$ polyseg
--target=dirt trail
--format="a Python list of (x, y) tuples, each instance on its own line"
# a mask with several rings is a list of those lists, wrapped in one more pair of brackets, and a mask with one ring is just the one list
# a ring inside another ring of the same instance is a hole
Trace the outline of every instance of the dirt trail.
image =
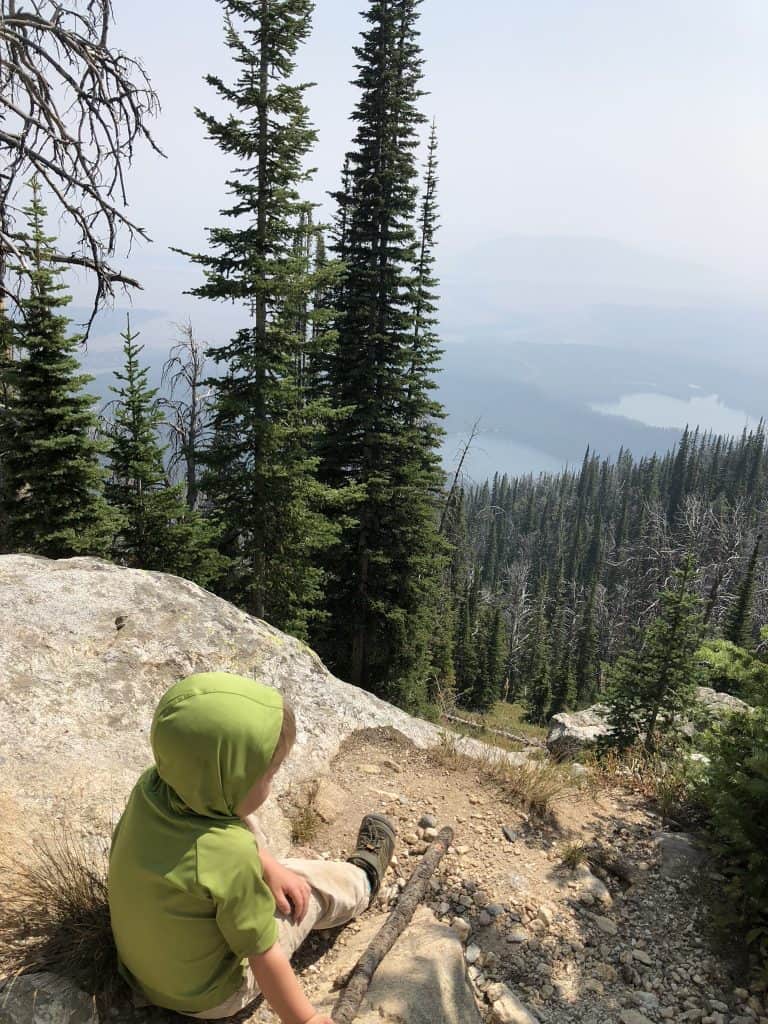
[[(489, 1020), (493, 1020), (488, 1003), (498, 982), (506, 983), (542, 1022), (553, 1024), (654, 1024), (665, 1020), (711, 1024), (768, 1024), (760, 998), (735, 986), (730, 968), (710, 945), (706, 891), (723, 881), (707, 868), (680, 880), (662, 876), (655, 837), (663, 824), (640, 798), (621, 789), (599, 790), (586, 779), (575, 780), (569, 793), (555, 804), (552, 821), (544, 824), (511, 805), (503, 789), (477, 766), (442, 764), (393, 733), (365, 730), (346, 741), (317, 795), (316, 805), (331, 821), (321, 822), (311, 845), (323, 856), (342, 859), (350, 852), (360, 818), (369, 810), (383, 811), (396, 818), (400, 831), (398, 858), (385, 891), (385, 898), (396, 898), (398, 880), (407, 878), (427, 844), (419, 824), (426, 815), (455, 828), (455, 843), (434, 883), (429, 904), (440, 919), (451, 924), (465, 940), (469, 975)], [(639, 881), (632, 888), (603, 872), (599, 879), (583, 864), (572, 870), (561, 865), (567, 848), (595, 840), (637, 870)], [(335, 951), (321, 935), (311, 939), (305, 960), (304, 981), (317, 991), (333, 973), (335, 956), (355, 931), (341, 937)], [(294, 808), (303, 805), (307, 793), (293, 793)]]

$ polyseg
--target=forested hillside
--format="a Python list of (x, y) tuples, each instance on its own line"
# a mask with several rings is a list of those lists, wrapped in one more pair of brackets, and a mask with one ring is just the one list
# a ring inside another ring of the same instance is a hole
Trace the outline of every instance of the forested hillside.
[[(752, 645), (759, 641), (758, 624), (768, 621), (768, 569), (759, 544), (765, 507), (768, 464), (763, 424), (735, 439), (686, 430), (676, 450), (638, 461), (625, 451), (614, 464), (587, 451), (580, 471), (513, 479), (501, 474), (483, 485), (456, 489), (450, 500), (447, 529), (455, 548), (450, 579), (457, 619), (455, 659), (458, 689), (468, 704), (483, 706), (498, 692), (528, 701), (536, 718), (592, 702), (605, 685), (605, 667), (657, 612), (659, 594), (688, 555), (692, 556), (706, 631)], [(503, 672), (485, 681), (479, 666), (502, 627), (507, 637)], [(733, 617), (745, 592), (749, 599), (735, 624)]]

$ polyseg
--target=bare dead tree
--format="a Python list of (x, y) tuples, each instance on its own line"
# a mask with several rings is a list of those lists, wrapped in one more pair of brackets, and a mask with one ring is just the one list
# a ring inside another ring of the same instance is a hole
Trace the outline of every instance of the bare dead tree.
[(455, 495), (461, 480), (464, 463), (475, 440), (479, 432), (480, 419), (474, 422), (467, 440), (463, 446), (458, 464), (453, 477), (452, 483), (445, 501), (441, 514), (439, 529), (439, 533), (442, 535), (445, 529), (447, 517), (452, 508)]
[[(28, 260), (13, 231), (20, 210), (20, 188), (34, 176), (54, 198), (63, 221), (74, 230), (74, 250), (54, 257), (57, 262), (90, 271), (97, 281), (90, 323), (100, 305), (114, 294), (115, 287), (140, 288), (139, 282), (121, 273), (111, 264), (120, 237), (127, 236), (128, 247), (137, 238), (149, 239), (145, 230), (128, 217), (125, 172), (132, 159), (136, 142), (142, 139), (160, 154), (146, 124), (160, 107), (141, 62), (109, 46), (108, 33), (112, 17), (110, 0), (0, 0), (0, 299), (18, 303), (29, 269)], [(11, 281), (10, 262), (15, 272)]]
[(195, 335), (191, 320), (175, 325), (179, 340), (171, 349), (162, 371), (162, 385), (169, 388), (169, 394), (159, 402), (166, 415), (166, 422), (169, 432), (171, 454), (168, 467), (171, 474), (182, 467), (186, 485), (187, 504), (192, 510), (196, 507), (199, 496), (198, 463), (199, 454), (210, 436), (212, 417), (212, 390), (206, 383), (207, 376), (205, 351), (208, 346)]

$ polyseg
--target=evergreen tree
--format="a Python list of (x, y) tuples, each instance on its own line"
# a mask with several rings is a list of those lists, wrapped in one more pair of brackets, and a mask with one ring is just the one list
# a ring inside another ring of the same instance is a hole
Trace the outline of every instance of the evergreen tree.
[(2, 488), (4, 545), (9, 549), (60, 558), (81, 554), (106, 554), (114, 522), (103, 496), (104, 473), (99, 461), (104, 447), (94, 439), (98, 421), (93, 407), (96, 400), (82, 389), (94, 379), (81, 373), (75, 353), (81, 338), (68, 334), (69, 321), (62, 312), (71, 301), (59, 279), (52, 238), (44, 233), (45, 211), (36, 180), (31, 182), (32, 200), (25, 209), (27, 232), (19, 237), (18, 244), (31, 267), (28, 296), (21, 301), (21, 321), (13, 324), (2, 315), (0, 344), (2, 388)]
[(333, 628), (321, 648), (337, 673), (396, 702), (415, 708), (426, 699), (425, 682), (430, 673), (430, 638), (434, 630), (442, 557), (435, 506), (443, 482), (437, 449), (439, 407), (431, 395), (436, 357), (432, 247), (435, 219), (436, 164), (433, 147), (420, 223), (421, 249), (416, 229), (417, 196), (415, 151), (423, 118), (417, 108), (423, 62), (418, 41), (417, 23), (420, 0), (370, 0), (364, 16), (369, 26), (357, 51), (360, 99), (353, 115), (358, 128), (349, 158), (349, 186), (341, 202), (346, 225), (342, 249), (346, 270), (338, 294), (338, 345), (329, 377), (335, 408), (347, 410), (330, 431), (324, 459), (324, 477), (330, 485), (357, 485), (363, 490), (332, 561), (328, 604)]
[(652, 752), (658, 747), (659, 732), (666, 738), (672, 735), (681, 722), (682, 717), (694, 703), (697, 668), (694, 656), (701, 641), (702, 623), (701, 601), (692, 589), (694, 570), (690, 556), (681, 569), (675, 572), (674, 585), (660, 594), (660, 614), (646, 629), (638, 644), (619, 658), (611, 674), (612, 691), (608, 699), (612, 731), (610, 742), (622, 748), (631, 746), (644, 736), (645, 751)]
[(598, 632), (596, 622), (596, 598), (598, 579), (596, 575), (593, 580), (583, 614), (577, 647), (574, 671), (575, 676), (576, 704), (579, 708), (592, 703), (596, 695), (599, 671), (598, 648)]
[(526, 696), (530, 718), (536, 722), (543, 722), (551, 702), (552, 695), (551, 682), (551, 659), (550, 628), (547, 616), (547, 601), (548, 583), (546, 574), (540, 581), (535, 617), (528, 644), (527, 671), (525, 685)]
[(304, 162), (316, 138), (304, 99), (305, 85), (291, 83), (297, 50), (309, 35), (313, 0), (219, 0), (225, 13), (226, 43), (240, 71), (232, 86), (215, 76), (206, 78), (230, 112), (221, 117), (197, 111), (212, 140), (240, 165), (227, 182), (234, 203), (222, 213), (231, 223), (209, 230), (210, 254), (192, 257), (204, 269), (206, 282), (193, 293), (204, 298), (242, 303), (249, 321), (228, 344), (210, 353), (224, 371), (213, 382), (215, 393), (214, 431), (202, 487), (223, 521), (223, 545), (232, 562), (223, 592), (250, 612), (302, 637), (320, 614), (324, 582), (321, 554), (335, 540), (338, 528), (328, 514), (341, 512), (341, 502), (317, 481), (317, 439), (326, 426), (326, 407), (306, 379), (306, 350), (317, 315), (312, 298), (323, 291), (313, 265), (311, 239), (317, 237), (310, 206), (299, 193), (309, 175)]
[(113, 554), (116, 560), (132, 567), (162, 571), (184, 576), (204, 585), (220, 574), (224, 561), (213, 547), (211, 528), (186, 503), (183, 485), (169, 486), (166, 479), (162, 447), (157, 433), (164, 417), (156, 398), (158, 389), (150, 388), (147, 381), (148, 369), (140, 365), (139, 357), (143, 347), (136, 344), (137, 334), (132, 333), (128, 317), (126, 329), (123, 335), (124, 369), (115, 373), (118, 384), (109, 388), (117, 397), (111, 405), (111, 421), (106, 424), (105, 431), (110, 440), (109, 459), (110, 478), (107, 485), (107, 495), (112, 506), (121, 515), (122, 525), (114, 537)]
[(477, 637), (477, 590), (475, 585), (467, 584), (465, 592), (459, 606), (457, 617), (457, 632), (454, 656), (455, 679), (460, 703), (470, 706), (482, 660)]
[(737, 646), (748, 649), (754, 645), (752, 608), (754, 599), (755, 579), (762, 535), (757, 535), (749, 562), (737, 594), (736, 599), (729, 611), (724, 628), (724, 638)]
[(487, 610), (483, 633), (483, 641), (482, 662), (477, 673), (471, 700), (472, 709), (484, 712), (490, 709), (501, 696), (501, 687), (507, 663), (507, 643), (505, 626), (501, 610), (497, 608)]

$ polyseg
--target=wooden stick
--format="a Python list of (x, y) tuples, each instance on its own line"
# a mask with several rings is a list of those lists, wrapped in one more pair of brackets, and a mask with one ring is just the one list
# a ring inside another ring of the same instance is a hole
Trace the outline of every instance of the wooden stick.
[(479, 730), (481, 730), (493, 735), (497, 735), (509, 740), (530, 746), (543, 748), (547, 745), (541, 740), (526, 737), (507, 731), (489, 727), (483, 724), (479, 723), (451, 714), (446, 713), (442, 716), (449, 721), (454, 722)]
[(453, 841), (453, 829), (445, 826), (431, 845), (403, 890), (397, 905), (362, 955), (352, 972), (344, 990), (339, 997), (331, 1014), (334, 1024), (352, 1024), (358, 1012), (375, 973), (383, 959), (410, 922), (418, 906), (423, 901), (430, 878)]

